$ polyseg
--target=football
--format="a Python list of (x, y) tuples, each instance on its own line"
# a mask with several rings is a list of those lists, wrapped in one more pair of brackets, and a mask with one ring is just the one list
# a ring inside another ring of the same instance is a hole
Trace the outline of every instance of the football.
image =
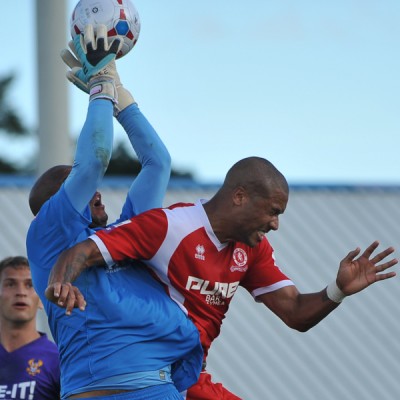
[(75, 7), (72, 13), (70, 22), (71, 34), (72, 38), (84, 32), (85, 25), (92, 24), (96, 30), (96, 25), (106, 25), (107, 27), (109, 41), (118, 35), (123, 37), (123, 45), (116, 58), (120, 58), (127, 54), (135, 45), (139, 37), (141, 25), (139, 15), (131, 0), (80, 0)]

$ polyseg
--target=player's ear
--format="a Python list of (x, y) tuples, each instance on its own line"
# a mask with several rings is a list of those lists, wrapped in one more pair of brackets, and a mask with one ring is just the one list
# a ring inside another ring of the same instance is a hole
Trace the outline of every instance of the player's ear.
[(232, 193), (232, 195), (233, 203), (236, 205), (242, 205), (246, 200), (248, 196), (247, 197), (247, 192), (245, 188), (242, 186), (237, 186)]
[(39, 298), (38, 309), (44, 310), (44, 307), (42, 302)]

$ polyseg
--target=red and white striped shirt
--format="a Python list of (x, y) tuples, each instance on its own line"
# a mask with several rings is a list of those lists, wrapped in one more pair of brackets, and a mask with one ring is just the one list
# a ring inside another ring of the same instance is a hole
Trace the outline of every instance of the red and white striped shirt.
[(202, 205), (202, 200), (194, 204), (176, 204), (168, 208), (150, 210), (108, 229), (98, 232), (90, 238), (95, 241), (108, 265), (114, 264), (127, 258), (143, 260), (167, 287), (169, 294), (191, 318), (199, 330), (203, 347), (206, 355), (213, 340), (219, 335), (222, 322), (231, 301), (239, 285), (245, 288), (255, 298), (262, 294), (276, 290), (294, 283), (275, 265), (273, 250), (266, 237), (253, 248), (238, 242), (220, 243), (215, 235)]

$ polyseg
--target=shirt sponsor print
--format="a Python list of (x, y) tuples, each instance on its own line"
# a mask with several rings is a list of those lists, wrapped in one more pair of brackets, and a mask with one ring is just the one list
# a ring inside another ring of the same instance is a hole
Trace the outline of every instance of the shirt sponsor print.
[[(34, 400), (36, 381), (26, 381), (17, 383), (5, 385), (0, 385), (0, 399), (9, 400), (13, 399), (28, 400)], [(43, 360), (28, 359), (26, 371), (29, 375), (33, 377), (41, 373), (41, 368), (43, 365)]]
[(194, 290), (199, 291), (200, 295), (205, 295), (207, 304), (216, 305), (224, 305), (225, 303), (224, 299), (232, 297), (235, 293), (239, 285), (239, 281), (235, 282), (225, 283), (219, 282), (215, 282), (214, 285), (210, 284), (210, 281), (199, 278), (193, 276), (189, 276), (187, 281), (186, 288), (188, 290)]
[(9, 400), (13, 399), (26, 400), (33, 400), (34, 398), (36, 382), (34, 381), (24, 381), (26, 382), (21, 382), (13, 384), (7, 385), (0, 385), (0, 399)]

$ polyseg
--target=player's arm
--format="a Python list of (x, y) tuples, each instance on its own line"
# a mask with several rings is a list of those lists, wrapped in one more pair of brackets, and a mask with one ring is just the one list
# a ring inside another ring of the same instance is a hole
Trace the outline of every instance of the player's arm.
[(71, 172), (65, 182), (65, 190), (71, 203), (77, 211), (83, 211), (100, 185), (109, 163), (111, 157), (113, 141), (113, 120), (112, 113), (113, 107), (110, 101), (100, 99), (95, 101), (90, 101), (86, 120), (78, 139), (73, 166)]
[(114, 113), (118, 120), (125, 130), (142, 167), (140, 172), (129, 189), (128, 195), (121, 214), (120, 220), (126, 219), (150, 209), (162, 206), (170, 176), (171, 168), (171, 157), (166, 147), (158, 135), (153, 127), (141, 112), (132, 95), (122, 84), (118, 76), (116, 83), (118, 95), (118, 103), (114, 107)]
[(45, 295), (48, 300), (62, 307), (66, 308), (66, 313), (70, 314), (74, 307), (78, 307), (83, 310), (86, 304), (83, 296), (75, 286), (71, 285), (74, 281), (84, 270), (92, 265), (100, 266), (106, 263), (99, 249), (93, 240), (87, 239), (64, 251), (60, 255), (50, 274), (47, 289), (46, 287)]
[(111, 157), (113, 138), (113, 107), (117, 100), (115, 78), (111, 72), (117, 52), (121, 44), (121, 39), (117, 38), (112, 43), (108, 44), (106, 27), (101, 25), (97, 27), (96, 33), (91, 25), (86, 25), (84, 35), (78, 35), (70, 45), (76, 57), (68, 50), (64, 49), (60, 56), (70, 69), (67, 73), (67, 78), (79, 88), (90, 94), (90, 101), (87, 117), (78, 140), (74, 163), (70, 174), (65, 183), (65, 190), (73, 206), (80, 211), (85, 208), (100, 184), (106, 170)]
[(394, 248), (390, 247), (373, 256), (373, 252), (377, 249), (379, 242), (374, 242), (357, 258), (360, 253), (360, 249), (358, 248), (352, 251), (341, 261), (336, 280), (326, 288), (319, 292), (307, 294), (301, 294), (295, 286), (288, 286), (280, 289), (274, 292), (263, 294), (257, 298), (262, 302), (289, 326), (294, 329), (304, 332), (316, 325), (338, 306), (344, 297), (352, 295), (379, 281), (385, 280), (393, 277), (397, 274), (393, 271), (382, 273), (398, 263), (398, 259), (391, 259), (386, 261), (388, 256), (394, 252)]
[(160, 209), (145, 212), (108, 231), (100, 230), (87, 239), (62, 252), (59, 257), (50, 274), (45, 294), (47, 299), (66, 309), (68, 315), (74, 307), (84, 308), (84, 300), (83, 296), (77, 300), (74, 292), (76, 288), (72, 284), (85, 269), (91, 267), (99, 267), (116, 263), (126, 260), (140, 259), (145, 260), (152, 258), (160, 247), (165, 238), (168, 227), (168, 222), (164, 211)]
[[(123, 127), (127, 134), (133, 149), (137, 155), (142, 168), (129, 190), (119, 221), (124, 220), (152, 208), (161, 207), (166, 192), (171, 170), (171, 158), (169, 152), (152, 126), (141, 112), (131, 93), (122, 84), (114, 62), (108, 64), (107, 69), (108, 74), (113, 77), (117, 92), (118, 102), (114, 102), (114, 115)], [(76, 47), (80, 43), (76, 40), (69, 44), (71, 50), (65, 49), (62, 53), (62, 60), (72, 69), (67, 75), (68, 79), (84, 92), (89, 92), (88, 86), (80, 79), (82, 67)]]
[(135, 151), (141, 164), (141, 171), (133, 182), (129, 190), (126, 202), (122, 211), (121, 218), (126, 219), (153, 208), (161, 207), (164, 199), (170, 177), (171, 167), (171, 159), (170, 154), (152, 126), (144, 116), (135, 103), (118, 115), (118, 119), (124, 128)]
[(327, 297), (325, 289), (317, 293), (301, 294), (295, 286), (287, 286), (275, 291), (261, 295), (257, 299), (263, 303), (281, 319), (288, 326), (299, 331), (304, 332), (316, 325), (340, 304), (332, 301)]

